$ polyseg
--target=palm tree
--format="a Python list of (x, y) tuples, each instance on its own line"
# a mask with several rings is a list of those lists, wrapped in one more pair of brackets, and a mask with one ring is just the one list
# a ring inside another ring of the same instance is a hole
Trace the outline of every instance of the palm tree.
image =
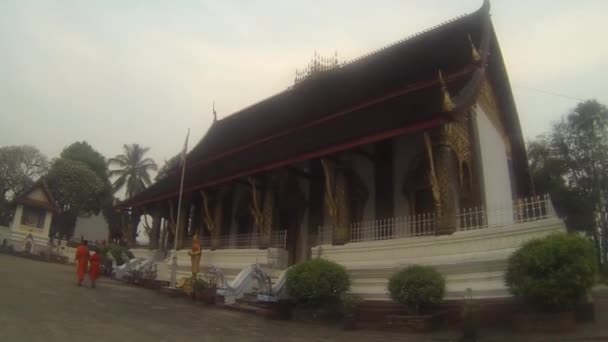
[(110, 177), (119, 176), (113, 183), (113, 188), (114, 192), (118, 191), (126, 186), (126, 197), (129, 198), (140, 192), (152, 183), (149, 172), (157, 170), (157, 164), (150, 158), (145, 158), (145, 154), (149, 151), (149, 148), (143, 147), (138, 144), (125, 145), (123, 145), (124, 153), (109, 159), (108, 162), (109, 166), (116, 165), (120, 168), (109, 171)]

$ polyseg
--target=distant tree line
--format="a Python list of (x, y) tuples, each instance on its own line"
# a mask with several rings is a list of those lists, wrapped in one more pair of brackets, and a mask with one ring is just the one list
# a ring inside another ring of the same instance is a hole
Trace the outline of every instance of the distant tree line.
[[(50, 161), (36, 147), (28, 145), (0, 147), (0, 225), (10, 226), (16, 206), (15, 200), (22, 193), (28, 190), (40, 177), (46, 182), (60, 209), (60, 213), (54, 216), (51, 226), (50, 235), (68, 239), (73, 236), (77, 217), (103, 214), (109, 228), (109, 238), (115, 242), (122, 241), (135, 242), (139, 217), (132, 216), (127, 212), (121, 212), (114, 209), (117, 199), (114, 194), (124, 189), (126, 196), (130, 197), (145, 189), (152, 183), (150, 173), (157, 170), (157, 165), (153, 160), (145, 156), (150, 149), (137, 144), (123, 145), (123, 153), (107, 160), (104, 156), (84, 141), (74, 143), (64, 148), (59, 157)], [(164, 172), (169, 168), (165, 165)]]

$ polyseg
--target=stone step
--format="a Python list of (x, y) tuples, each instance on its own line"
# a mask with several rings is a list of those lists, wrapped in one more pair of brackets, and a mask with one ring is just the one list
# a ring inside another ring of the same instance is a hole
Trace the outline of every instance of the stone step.
[(251, 306), (257, 306), (258, 303), (257, 298), (257, 294), (253, 293), (245, 293), (242, 298), (236, 299), (236, 303)]
[(220, 308), (221, 308), (234, 311), (242, 312), (246, 313), (257, 314), (259, 308), (249, 305), (237, 303), (233, 304), (226, 304), (216, 305)]

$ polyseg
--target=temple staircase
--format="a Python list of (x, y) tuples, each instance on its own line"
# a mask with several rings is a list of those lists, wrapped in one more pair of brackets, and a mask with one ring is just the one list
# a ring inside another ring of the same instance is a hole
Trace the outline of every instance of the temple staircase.
[(223, 299), (223, 306), (228, 309), (252, 313), (264, 313), (268, 306), (279, 302), (288, 298), (285, 290), (286, 278), (286, 269), (277, 274), (279, 275), (274, 277), (262, 269), (261, 265), (253, 264), (244, 269), (229, 283), (224, 283), (221, 271), (214, 267), (210, 267), (210, 274), (218, 280), (220, 287), (217, 291), (217, 295)]
[(238, 275), (229, 283), (224, 281), (223, 273), (218, 269), (214, 267), (210, 268), (210, 273), (214, 275), (219, 281), (217, 293), (220, 296), (224, 298), (224, 303), (229, 305), (234, 304), (236, 300), (251, 292), (256, 284), (257, 280), (255, 277), (256, 268), (260, 266), (253, 264), (240, 271)]

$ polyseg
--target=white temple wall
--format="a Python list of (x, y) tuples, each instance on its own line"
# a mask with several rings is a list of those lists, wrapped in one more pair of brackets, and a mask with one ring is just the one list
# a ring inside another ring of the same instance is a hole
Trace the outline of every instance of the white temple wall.
[(565, 232), (565, 227), (562, 221), (555, 217), (541, 220), (514, 224), (509, 226), (456, 232), (450, 235), (357, 242), (345, 244), (341, 246), (323, 245), (312, 248), (312, 256), (331, 260), (345, 266), (350, 275), (352, 284), (351, 291), (368, 300), (389, 300), (387, 288), (388, 279), (397, 271), (415, 264), (433, 266), (446, 277), (446, 299), (462, 299), (467, 288), (472, 288), (474, 298), (497, 298), (510, 296), (504, 278), (509, 257), (523, 244), (531, 239), (540, 238), (556, 232)]
[(49, 239), (49, 234), (53, 213), (47, 210), (45, 214), (44, 225), (42, 228), (33, 227), (20, 223), (22, 222), (22, 218), (24, 206), (19, 204), (16, 209), (11, 226), (10, 240), (9, 242), (16, 251), (24, 251), (26, 242), (29, 239), (33, 245), (32, 253), (37, 253), (47, 248)]
[(504, 208), (513, 208), (507, 204), (512, 203), (513, 197), (505, 144), (503, 139), (494, 125), (480, 106), (476, 106), (474, 122), (478, 133), (479, 139), (478, 143), (481, 154), (482, 181), (485, 194), (485, 206), (487, 209), (487, 218), (489, 226), (509, 224), (513, 223), (513, 214), (512, 209), (505, 213)]

